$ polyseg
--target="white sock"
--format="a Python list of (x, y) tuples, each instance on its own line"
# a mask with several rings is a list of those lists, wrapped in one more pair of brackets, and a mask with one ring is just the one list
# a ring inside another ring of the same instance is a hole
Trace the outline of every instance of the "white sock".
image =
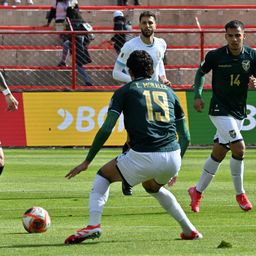
[(230, 165), (231, 173), (235, 190), (237, 195), (244, 193), (245, 193), (244, 186), (243, 188), (243, 183), (244, 165), (244, 161), (242, 160), (238, 160), (231, 157), (230, 161)]
[(97, 174), (95, 178), (91, 193), (90, 192), (89, 207), (89, 221), (88, 225), (97, 225), (101, 223), (101, 220), (103, 209), (108, 199), (109, 193), (109, 186), (110, 184), (108, 180), (101, 176)]
[(208, 186), (214, 177), (221, 163), (219, 162), (214, 161), (210, 155), (206, 161), (204, 166), (203, 169), (202, 174), (200, 178), (198, 184), (197, 182), (196, 189), (197, 191), (202, 193)]
[(161, 187), (159, 191), (156, 193), (151, 193), (149, 194), (156, 198), (162, 207), (179, 223), (182, 229), (184, 234), (189, 235), (192, 233), (190, 232), (197, 230), (187, 217), (185, 213), (178, 202), (173, 194), (165, 188)]

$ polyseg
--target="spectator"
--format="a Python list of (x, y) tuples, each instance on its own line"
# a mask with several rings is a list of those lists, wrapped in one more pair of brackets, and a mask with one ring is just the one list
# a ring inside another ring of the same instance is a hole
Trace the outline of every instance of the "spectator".
[(55, 19), (55, 22), (56, 30), (63, 30), (66, 17), (68, 17), (73, 14), (69, 14), (70, 10), (72, 13), (72, 9), (76, 9), (78, 12), (79, 7), (78, 2), (77, 0), (53, 0), (51, 8), (46, 17), (48, 21), (47, 22), (47, 26), (49, 26), (52, 20)]
[[(92, 62), (92, 61), (89, 54), (88, 47), (90, 43), (94, 38), (95, 37), (91, 34), (85, 34), (81, 35), (77, 35), (76, 38), (76, 63), (77, 69), (80, 74), (83, 78), (84, 82), (84, 85), (91, 86), (92, 84), (86, 72), (83, 67), (83, 65), (87, 64)], [(72, 28), (75, 31), (91, 31), (92, 27), (87, 23), (83, 20), (82, 16), (75, 10), (77, 9), (72, 9), (69, 15)], [(68, 54), (68, 52), (72, 53), (72, 39), (71, 35), (67, 35), (64, 40), (63, 47), (63, 51), (61, 60), (58, 65), (59, 66), (66, 66), (66, 61)], [(66, 28), (67, 30), (71, 30), (69, 23)]]
[(55, 19), (55, 22), (56, 30), (63, 30), (64, 28), (64, 24), (67, 14), (67, 10), (69, 6), (69, 1), (67, 0), (53, 0), (52, 5), (50, 10), (47, 14), (47, 26), (49, 26), (50, 25), (52, 20)]
[[(117, 10), (117, 11), (114, 12), (113, 17), (114, 26), (113, 30), (123, 31), (128, 30), (126, 22), (126, 19), (122, 11)], [(127, 41), (127, 34), (123, 33), (116, 33), (111, 39), (111, 40), (114, 44), (114, 49), (116, 50), (117, 54), (119, 54), (121, 49), (126, 41)]]
[[(128, 5), (128, 0), (118, 0), (117, 3), (117, 5), (124, 6), (128, 6), (129, 4)], [(134, 5), (140, 5), (140, 4), (139, 0), (134, 0)]]

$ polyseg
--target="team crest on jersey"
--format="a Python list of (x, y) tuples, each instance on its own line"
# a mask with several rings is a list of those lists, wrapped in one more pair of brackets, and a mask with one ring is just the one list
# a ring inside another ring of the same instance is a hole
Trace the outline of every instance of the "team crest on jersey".
[(236, 137), (236, 133), (235, 130), (231, 130), (230, 129), (229, 134), (231, 137), (231, 138), (235, 138)]
[(246, 71), (247, 73), (250, 68), (250, 60), (243, 60), (242, 62), (242, 66), (245, 71)]

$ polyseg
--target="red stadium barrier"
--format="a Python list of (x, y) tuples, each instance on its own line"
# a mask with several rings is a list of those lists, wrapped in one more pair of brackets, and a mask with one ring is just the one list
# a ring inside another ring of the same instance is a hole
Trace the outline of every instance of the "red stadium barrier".
[[(76, 55), (72, 54), (72, 63), (65, 67), (57, 67), (58, 58), (50, 63), (46, 61), (51, 57), (59, 57), (62, 50), (62, 46), (49, 43), (40, 45), (41, 42), (22, 44), (22, 40), (17, 40), (18, 44), (15, 40), (10, 43), (3, 43), (0, 47), (2, 54), (0, 58), (6, 60), (0, 67), (2, 69), (8, 73), (16, 75), (14, 72), (20, 73), (20, 77), (24, 77), (24, 74), (32, 75), (28, 72), (32, 71), (35, 77), (38, 76), (36, 72), (45, 71), (54, 73), (67, 74), (72, 76), (71, 86), (68, 78), (65, 86), (62, 82), (57, 88), (48, 84), (44, 87), (36, 84), (32, 86), (28, 84), (21, 86), (22, 83), (14, 85), (11, 81), (10, 85), (15, 89), (34, 90), (48, 90), (46, 89), (59, 90), (84, 89), (76, 81), (75, 70), (75, 61)], [(166, 37), (171, 37), (167, 48), (170, 54), (171, 61), (165, 67), (171, 77), (176, 75), (177, 79), (183, 75), (183, 70), (193, 70), (197, 68), (199, 63), (204, 57), (206, 52), (211, 49), (220, 47), (223, 42), (223, 36), (224, 30), (223, 25), (181, 25), (177, 26), (160, 24), (157, 28), (157, 34)], [(116, 31), (112, 31), (113, 26), (95, 26), (93, 32), (97, 38), (89, 47), (89, 51), (95, 55), (99, 60), (95, 63), (84, 66), (95, 79), (102, 73), (102, 80), (112, 79), (111, 73), (116, 55), (114, 55), (113, 45), (109, 43), (109, 39)], [(139, 10), (151, 9), (156, 11), (163, 10), (233, 10), (256, 10), (256, 5), (204, 5), (194, 6), (190, 5), (182, 6), (177, 5), (169, 6), (80, 6), (80, 10), (85, 11), (100, 11), (127, 10)], [(33, 36), (44, 37), (57, 36), (64, 33), (70, 33), (74, 35), (81, 32), (62, 32), (53, 31), (53, 27), (41, 26), (0, 26), (0, 33), (6, 41), (6, 38), (16, 36), (17, 38)], [(0, 6), (0, 10), (34, 11), (42, 10), (46, 11), (50, 9), (50, 5), (46, 6)], [(34, 63), (24, 60), (20, 56), (25, 56), (31, 54), (28, 59), (33, 58), (33, 54), (43, 56), (43, 53), (53, 53), (46, 55), (45, 62)], [(195, 41), (188, 45), (183, 38), (179, 43), (178, 38), (184, 35), (193, 36)], [(256, 26), (252, 25), (247, 25), (247, 34), (256, 34)], [(121, 33), (136, 34), (140, 33), (137, 26), (133, 26), (133, 31), (123, 32)], [(192, 87), (181, 79), (181, 83), (176, 85), (181, 89), (184, 84), (187, 89)], [(221, 35), (222, 40), (217, 42), (208, 38), (217, 37)], [(95, 82), (97, 88), (105, 89), (100, 82)], [(255, 48), (254, 41), (247, 41), (250, 46)], [(177, 53), (177, 62), (175, 64), (174, 53)], [(193, 62), (188, 60), (193, 57)], [(106, 54), (109, 59), (109, 63), (107, 61)], [(171, 72), (178, 70), (175, 74)], [(15, 64), (15, 59), (19, 60)], [(37, 80), (30, 79), (33, 82)], [(72, 49), (74, 53), (76, 49)], [(112, 81), (110, 88), (114, 82)]]

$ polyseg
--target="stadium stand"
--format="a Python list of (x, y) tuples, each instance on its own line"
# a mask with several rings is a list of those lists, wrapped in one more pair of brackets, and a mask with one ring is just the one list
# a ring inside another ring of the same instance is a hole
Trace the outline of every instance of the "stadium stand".
[[(194, 72), (203, 56), (208, 50), (223, 45), (223, 24), (232, 19), (240, 19), (248, 25), (248, 32), (247, 43), (253, 47), (254, 41), (255, 27), (253, 26), (256, 8), (252, 1), (246, 1), (241, 5), (220, 6), (220, 1), (209, 1), (207, 6), (202, 6), (202, 1), (193, 1), (193, 6), (188, 5), (192, 1), (155, 1), (153, 7), (150, 1), (141, 0), (141, 3), (147, 6), (122, 7), (126, 16), (132, 21), (135, 35), (137, 30), (138, 17), (141, 11), (147, 8), (154, 11), (157, 15), (159, 27), (158, 36), (165, 38), (168, 44), (167, 59), (167, 75), (174, 84), (180, 87), (192, 84)], [(72, 58), (69, 58), (69, 67), (56, 67), (62, 51), (62, 47), (58, 39), (58, 32), (54, 32), (53, 28), (43, 26), (46, 22), (45, 16), (51, 1), (39, 1), (34, 6), (0, 7), (0, 69), (4, 70), (8, 83), (14, 88), (31, 90), (32, 89), (55, 89), (83, 88), (81, 78), (72, 76)], [(114, 49), (108, 42), (112, 35), (112, 11), (120, 8), (120, 6), (113, 6), (113, 1), (99, 1), (79, 1), (84, 19), (94, 26), (95, 39), (90, 46), (89, 49), (93, 62), (85, 67), (94, 84), (98, 86), (109, 86), (120, 85), (112, 79), (112, 69), (116, 56)], [(201, 32), (194, 18), (197, 17), (201, 25)], [(225, 1), (226, 4), (232, 4), (232, 1)], [(168, 2), (172, 4), (167, 6)]]

